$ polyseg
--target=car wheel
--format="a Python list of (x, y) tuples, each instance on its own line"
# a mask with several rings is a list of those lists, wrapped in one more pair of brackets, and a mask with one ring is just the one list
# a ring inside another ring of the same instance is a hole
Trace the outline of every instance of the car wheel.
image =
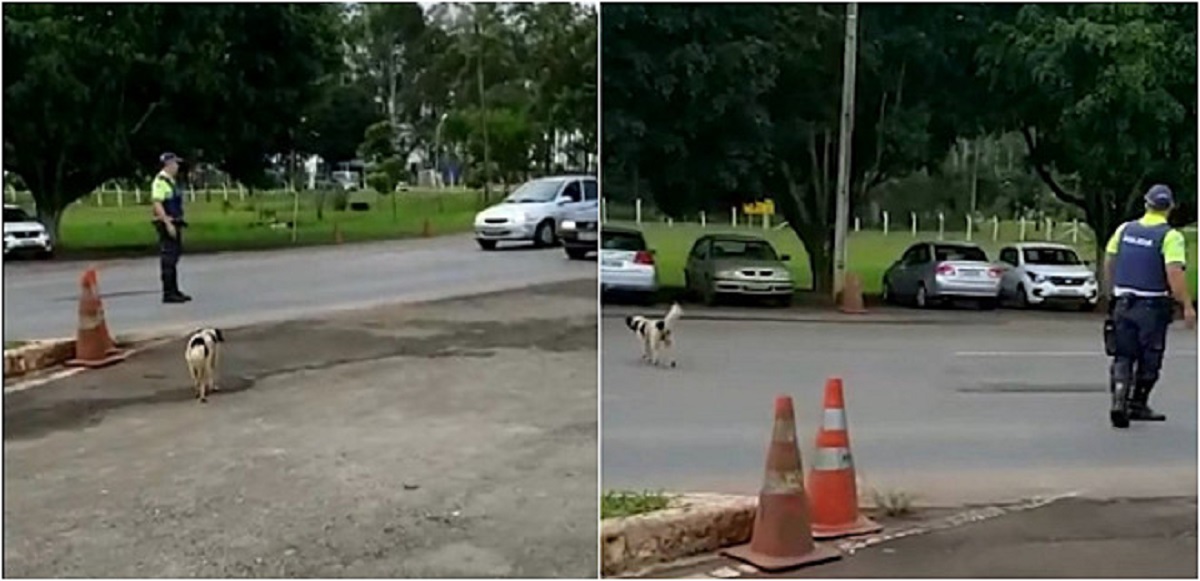
[(1026, 289), (1023, 284), (1017, 287), (1016, 298), (1018, 308), (1025, 309), (1031, 308)]
[(930, 305), (926, 287), (922, 282), (918, 287), (914, 300), (917, 307), (923, 309), (929, 308)]
[(535, 245), (540, 248), (546, 248), (554, 245), (556, 241), (556, 236), (554, 230), (554, 225), (552, 221), (548, 220), (539, 224), (535, 230), (534, 236), (535, 240)]
[(476, 239), (478, 244), (482, 250), (489, 251), (495, 250), (497, 247), (497, 241), (493, 240)]
[(588, 252), (587, 248), (566, 248), (565, 251), (568, 258), (572, 260), (581, 260), (585, 258)]

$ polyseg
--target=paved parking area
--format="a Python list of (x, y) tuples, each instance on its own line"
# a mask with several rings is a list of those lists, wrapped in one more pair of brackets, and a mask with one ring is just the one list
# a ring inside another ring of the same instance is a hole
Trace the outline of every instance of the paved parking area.
[(595, 282), (587, 280), (438, 303), (404, 305), (228, 330), (221, 392), (202, 405), (191, 400), (180, 340), (147, 350), (121, 364), (6, 395), (4, 410), (4, 575), (43, 577), (588, 577), (596, 574), (596, 448), (597, 418)]

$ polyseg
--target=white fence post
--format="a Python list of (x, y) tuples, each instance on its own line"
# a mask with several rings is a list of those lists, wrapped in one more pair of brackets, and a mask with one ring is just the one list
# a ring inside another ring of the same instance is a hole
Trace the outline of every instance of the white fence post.
[(667, 224), (669, 228), (673, 228), (673, 220), (671, 217), (667, 217)]
[(702, 228), (706, 228), (706, 214), (703, 210), (699, 213), (700, 223)]
[(966, 224), (967, 228), (966, 233), (966, 241), (972, 241), (973, 223), (973, 218), (971, 214), (967, 214), (966, 219)]
[(763, 230), (769, 230), (770, 226), (770, 215), (764, 212), (762, 222)]
[(116, 192), (117, 198), (117, 204), (119, 208), (124, 208), (123, 197), (123, 190), (119, 185), (115, 185)]
[(732, 206), (731, 223), (732, 227), (737, 227), (738, 223), (738, 211), (736, 206)]
[(1024, 216), (1021, 216), (1019, 220), (1019, 241), (1024, 242), (1026, 239), (1026, 221)]
[(856, 216), (854, 220), (854, 231), (856, 232), (860, 232), (861, 228), (861, 222), (860, 218)]
[(97, 207), (103, 207), (103, 189), (101, 189), (93, 192), (93, 195), (96, 199), (96, 203)]
[(938, 217), (939, 226), (938, 229), (938, 240), (940, 241), (944, 239), (944, 231), (945, 219), (944, 212), (939, 212)]
[(229, 198), (229, 191), (228, 184), (227, 182), (223, 182), (222, 186), (223, 194), (223, 198), (225, 202), (228, 202)]
[(998, 216), (994, 214), (993, 219), (993, 230), (992, 241), (994, 242), (998, 241), (999, 221)]
[(883, 224), (883, 233), (885, 237), (888, 236), (889, 230), (890, 217), (889, 212), (883, 210), (882, 214)]
[(1078, 218), (1074, 218), (1072, 224), (1072, 243), (1077, 245), (1079, 236), (1079, 227)]
[(240, 202), (244, 202), (246, 198), (246, 189), (244, 185), (240, 184), (239, 185), (239, 190)]
[(635, 200), (635, 223), (640, 226), (642, 222), (642, 202), (640, 198)]
[(1046, 241), (1053, 241), (1053, 218), (1046, 218)]
[(918, 229), (918, 220), (916, 212), (910, 212), (911, 219), (912, 237), (915, 238), (917, 237)]

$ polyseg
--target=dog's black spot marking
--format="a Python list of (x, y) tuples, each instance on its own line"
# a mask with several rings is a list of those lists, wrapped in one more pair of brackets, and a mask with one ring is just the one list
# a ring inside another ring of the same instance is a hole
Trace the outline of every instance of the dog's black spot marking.
[(205, 337), (200, 335), (194, 335), (190, 340), (188, 344), (188, 350), (196, 347), (204, 346), (206, 347)]
[(660, 331), (666, 330), (665, 329), (666, 325), (665, 321), (661, 320), (659, 320), (655, 322), (655, 324), (656, 328)]

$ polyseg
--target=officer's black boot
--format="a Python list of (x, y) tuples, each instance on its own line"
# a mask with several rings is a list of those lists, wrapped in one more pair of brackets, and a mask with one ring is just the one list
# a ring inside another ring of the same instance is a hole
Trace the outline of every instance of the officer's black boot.
[(1124, 382), (1114, 380), (1111, 386), (1112, 394), (1112, 402), (1110, 410), (1110, 421), (1113, 427), (1120, 428), (1128, 428), (1130, 423), (1129, 408), (1129, 390), (1128, 385)]
[(177, 273), (172, 269), (164, 269), (161, 275), (163, 288), (163, 303), (170, 304), (176, 304), (188, 302), (191, 299), (179, 291), (177, 281)]
[(1148, 406), (1148, 401), (1149, 395), (1153, 388), (1153, 385), (1141, 382), (1138, 382), (1129, 405), (1129, 419), (1136, 421), (1153, 421), (1157, 422), (1166, 420), (1166, 415), (1157, 412)]

